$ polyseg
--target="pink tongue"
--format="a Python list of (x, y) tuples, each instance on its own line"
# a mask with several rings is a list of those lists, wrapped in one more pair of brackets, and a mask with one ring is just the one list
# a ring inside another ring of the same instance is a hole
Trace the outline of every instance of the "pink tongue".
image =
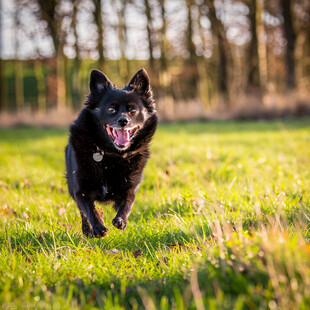
[(126, 145), (130, 140), (130, 135), (128, 130), (114, 129), (115, 143), (117, 143), (119, 145)]

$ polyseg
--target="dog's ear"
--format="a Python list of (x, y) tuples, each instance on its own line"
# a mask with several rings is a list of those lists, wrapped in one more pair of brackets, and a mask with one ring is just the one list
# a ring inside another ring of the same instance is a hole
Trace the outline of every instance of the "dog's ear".
[(114, 84), (109, 80), (105, 74), (98, 70), (92, 70), (91, 74), (90, 75), (90, 81), (89, 83), (90, 93), (87, 98), (85, 105), (90, 106), (88, 107), (92, 108), (97, 105), (97, 104), (100, 100), (103, 94), (109, 89), (115, 88)]
[(102, 93), (108, 89), (111, 88), (113, 88), (113, 83), (109, 80), (105, 74), (98, 70), (92, 70), (91, 74), (90, 75), (90, 81), (89, 86), (91, 93)]
[(147, 94), (150, 90), (150, 84), (148, 75), (145, 69), (141, 69), (134, 75), (128, 85), (128, 89), (129, 87), (130, 89), (140, 93), (141, 94)]
[(145, 98), (144, 102), (146, 107), (149, 112), (153, 112), (155, 109), (155, 104), (153, 98), (153, 93), (150, 85), (150, 81), (147, 73), (145, 69), (141, 69), (134, 75), (129, 83), (125, 89), (136, 92), (141, 96)]

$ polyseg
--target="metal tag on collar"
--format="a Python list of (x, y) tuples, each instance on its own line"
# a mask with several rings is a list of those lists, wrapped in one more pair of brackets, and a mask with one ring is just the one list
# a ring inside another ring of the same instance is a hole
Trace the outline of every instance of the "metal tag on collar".
[(102, 160), (104, 155), (104, 151), (100, 150), (97, 146), (97, 152), (93, 153), (93, 160), (97, 162), (103, 161)]

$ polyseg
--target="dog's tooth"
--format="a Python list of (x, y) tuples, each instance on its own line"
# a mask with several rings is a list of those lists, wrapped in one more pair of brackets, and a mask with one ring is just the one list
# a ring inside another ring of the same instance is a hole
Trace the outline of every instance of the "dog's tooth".
[(126, 130), (126, 137), (128, 141), (130, 138), (130, 130)]

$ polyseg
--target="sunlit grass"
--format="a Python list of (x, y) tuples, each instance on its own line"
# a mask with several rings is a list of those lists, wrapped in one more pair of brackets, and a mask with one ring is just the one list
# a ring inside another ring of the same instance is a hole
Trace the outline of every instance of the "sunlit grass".
[(266, 122), (220, 122), (160, 125), (152, 144), (152, 156), (146, 168), (143, 181), (125, 232), (117, 230), (110, 224), (115, 213), (110, 206), (102, 206), (106, 226), (111, 230), (105, 239), (87, 239), (81, 233), (80, 217), (77, 207), (68, 194), (64, 176), (64, 150), (67, 140), (67, 130), (22, 128), (0, 131), (0, 258), (0, 303), (4, 308), (9, 305), (17, 307), (33, 306), (42, 309), (151, 308), (172, 309), (217, 308), (228, 309), (259, 308), (306, 309), (310, 302), (310, 194), (310, 119)]

